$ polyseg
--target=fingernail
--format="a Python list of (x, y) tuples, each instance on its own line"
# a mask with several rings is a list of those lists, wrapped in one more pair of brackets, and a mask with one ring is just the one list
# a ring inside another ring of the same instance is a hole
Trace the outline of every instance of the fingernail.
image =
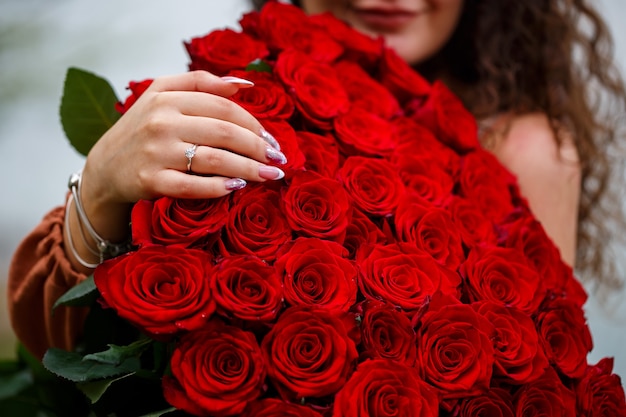
[(273, 135), (272, 135), (263, 128), (261, 128), (260, 135), (267, 143), (275, 149), (279, 151), (281, 150), (280, 144), (278, 142), (274, 137)]
[(285, 175), (285, 173), (280, 169), (276, 167), (263, 165), (259, 167), (259, 176), (262, 178), (269, 180), (277, 180), (282, 179)]
[(273, 162), (278, 164), (283, 165), (287, 163), (287, 159), (283, 153), (271, 147), (267, 147), (266, 150), (266, 155), (267, 159)]
[(246, 88), (253, 87), (254, 83), (251, 81), (242, 78), (231, 76), (224, 76), (220, 78), (225, 82), (236, 85), (240, 88)]
[(226, 190), (232, 191), (239, 190), (243, 188), (248, 184), (245, 180), (238, 178), (231, 178), (233, 179), (228, 179), (224, 181), (224, 183)]

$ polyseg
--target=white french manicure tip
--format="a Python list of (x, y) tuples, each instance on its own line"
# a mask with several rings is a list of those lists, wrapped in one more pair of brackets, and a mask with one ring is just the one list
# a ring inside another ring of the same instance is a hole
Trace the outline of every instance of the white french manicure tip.
[(246, 80), (242, 78), (231, 76), (224, 76), (220, 78), (225, 82), (232, 84), (236, 84), (242, 86), (247, 86), (251, 87), (255, 85), (252, 81)]

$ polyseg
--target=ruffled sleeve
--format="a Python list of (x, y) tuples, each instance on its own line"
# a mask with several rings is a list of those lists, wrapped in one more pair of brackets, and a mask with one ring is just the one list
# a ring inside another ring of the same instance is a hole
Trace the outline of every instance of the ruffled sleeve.
[(11, 323), (16, 336), (34, 356), (41, 358), (49, 347), (71, 349), (79, 337), (86, 312), (85, 308), (69, 307), (59, 307), (52, 312), (52, 307), (58, 298), (69, 289), (85, 279), (86, 275), (73, 269), (65, 254), (63, 242), (63, 227), (65, 207), (58, 207), (47, 214), (42, 221), (19, 245), (10, 264), (8, 282), (8, 304)]

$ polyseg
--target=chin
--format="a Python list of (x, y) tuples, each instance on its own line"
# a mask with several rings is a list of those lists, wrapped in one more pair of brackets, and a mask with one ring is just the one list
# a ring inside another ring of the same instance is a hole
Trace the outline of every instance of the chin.
[(407, 45), (407, 43), (401, 39), (393, 38), (385, 39), (387, 45), (391, 48), (395, 50), (397, 54), (401, 57), (408, 63), (413, 66), (421, 63), (429, 58), (434, 54), (432, 52), (416, 48), (414, 45)]

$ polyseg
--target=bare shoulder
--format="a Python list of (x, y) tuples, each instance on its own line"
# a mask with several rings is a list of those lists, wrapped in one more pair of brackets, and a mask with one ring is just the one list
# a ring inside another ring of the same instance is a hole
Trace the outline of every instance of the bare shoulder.
[(517, 178), (521, 193), (525, 196), (533, 213), (560, 250), (563, 258), (570, 266), (574, 264), (578, 215), (578, 208), (580, 201), (580, 188), (581, 170), (577, 151), (572, 136), (562, 131), (559, 144), (547, 116), (541, 113), (533, 113), (499, 119), (495, 131), (500, 132), (493, 140), (490, 149), (505, 167), (509, 169)]
[(498, 140), (494, 141), (492, 151), (501, 161), (515, 173), (531, 169), (539, 171), (535, 174), (561, 173), (562, 178), (554, 178), (554, 180), (566, 180), (572, 175), (577, 176), (580, 170), (578, 154), (572, 138), (567, 132), (562, 132), (560, 145), (547, 117), (542, 113), (531, 113), (502, 119), (500, 122), (503, 134)]

